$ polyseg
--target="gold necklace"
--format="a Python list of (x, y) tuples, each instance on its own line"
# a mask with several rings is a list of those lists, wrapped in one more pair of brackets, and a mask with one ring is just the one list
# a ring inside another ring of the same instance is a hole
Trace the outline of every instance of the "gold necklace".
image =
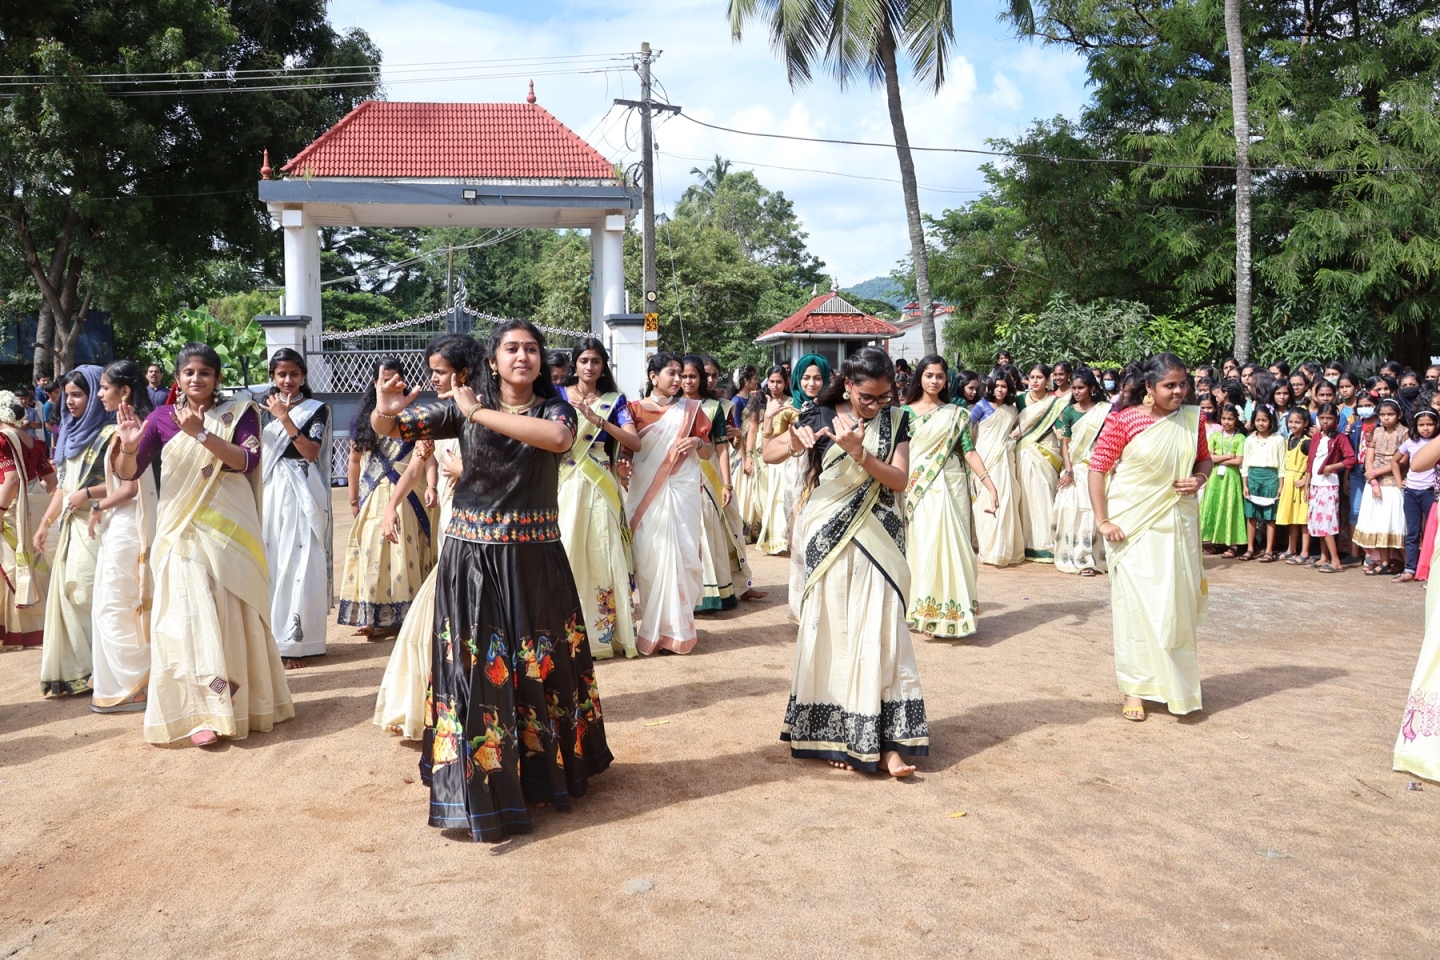
[(514, 415), (519, 415), (524, 413), (535, 406), (538, 401), (538, 397), (533, 396), (527, 401), (519, 405), (511, 405), (497, 399), (503, 412)]

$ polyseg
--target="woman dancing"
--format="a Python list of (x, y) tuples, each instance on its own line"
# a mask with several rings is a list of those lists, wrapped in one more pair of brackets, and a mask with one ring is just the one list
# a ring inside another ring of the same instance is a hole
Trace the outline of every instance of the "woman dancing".
[(55, 450), (59, 468), (59, 486), (31, 541), (37, 554), (43, 553), (51, 523), (61, 523), (59, 540), (52, 560), (50, 582), (46, 600), (41, 671), (42, 692), (47, 698), (84, 693), (92, 688), (92, 598), (99, 542), (89, 536), (89, 516), (93, 503), (105, 494), (105, 454), (114, 431), (114, 415), (106, 411), (98, 398), (102, 367), (84, 364), (62, 379), (66, 414), (59, 428)]
[[(755, 493), (759, 523), (759, 531), (756, 548), (767, 555), (777, 555), (788, 550), (789, 516), (785, 511), (788, 476), (787, 462), (771, 463), (763, 458), (757, 466)], [(766, 375), (764, 404), (754, 403), (748, 405), (754, 417), (747, 432), (747, 447), (762, 447), (775, 437), (783, 435), (799, 415), (799, 405), (792, 402), (783, 366), (772, 366)]]
[[(371, 429), (369, 416), (375, 397), (364, 393), (352, 427), (348, 477), (351, 510), (354, 520), (349, 534), (339, 602), (338, 623), (357, 627), (361, 636), (384, 636), (396, 632), (434, 560), (430, 515), (418, 496), (412, 492), (407, 499), (409, 509), (400, 511), (399, 535), (394, 543), (385, 539), (381, 531), (384, 509), (415, 444), (377, 435)], [(400, 361), (382, 358), (371, 371), (375, 379), (401, 374)]]
[(905, 490), (908, 474), (908, 414), (893, 405), (894, 368), (883, 350), (865, 346), (847, 358), (839, 375), (795, 427), (766, 444), (766, 461), (777, 464), (797, 453), (805, 453), (808, 500), (797, 535), (806, 569), (792, 690), (781, 735), (797, 758), (823, 758), (838, 768), (871, 772), (882, 768), (896, 778), (909, 775), (916, 768), (903, 758), (928, 754), (928, 726), (906, 615), (906, 596), (910, 579), (897, 494)]
[(707, 437), (711, 454), (700, 461), (702, 484), (700, 535), (701, 553), (701, 592), (695, 613), (732, 609), (738, 606), (731, 561), (731, 536), (723, 511), (731, 492), (715, 465), (716, 456), (723, 456), (727, 441), (727, 427), (724, 412), (710, 392), (702, 357), (687, 354), (681, 358), (681, 396), (698, 407), (709, 422), (710, 430)]
[[(0, 391), (0, 573), (0, 648), (37, 647), (43, 642), (44, 604), (48, 589), (49, 569), (42, 552), (33, 551), (34, 529), (57, 487), (55, 471), (44, 443), (25, 432), (25, 408), (11, 391)], [(36, 482), (43, 485), (44, 495), (31, 492)]]
[(1069, 401), (1070, 378), (1067, 371), (1064, 395), (1051, 395), (1051, 369), (1043, 364), (1035, 364), (1028, 373), (1028, 391), (1020, 396), (1019, 422), (1015, 433), (1018, 491), (1025, 560), (1054, 563), (1054, 537), (1053, 508), (1062, 462), (1055, 425)]
[[(392, 650), (377, 696), (373, 723), (408, 740), (423, 740), (432, 667), (437, 563), (424, 580), (408, 610)], [(417, 453), (391, 494), (382, 522), (382, 535), (394, 545), (399, 541), (401, 525), (398, 516), (409, 509), (408, 500), (422, 473), (434, 479), (426, 496), (432, 495), (439, 512), (436, 529), (443, 532), (449, 527), (455, 486), (463, 472), (459, 441), (455, 437), (417, 443)], [(443, 334), (427, 345), (427, 360), (432, 388), (442, 400), (452, 398), (455, 385), (466, 385), (473, 370), (484, 365), (480, 346), (470, 335)], [(423, 456), (425, 446), (433, 442), (431, 456)]]
[(329, 612), (333, 602), (330, 407), (314, 398), (307, 384), (308, 368), (300, 352), (282, 347), (271, 358), (268, 370), (273, 387), (264, 407), (272, 417), (262, 433), (264, 508), (262, 517), (272, 590), (271, 623), (286, 668), (303, 667), (307, 658), (323, 656)]
[[(105, 457), (105, 496), (91, 507), (88, 532), (92, 539), (98, 537), (92, 616), (94, 667), (91, 709), (99, 714), (144, 711), (151, 664), (149, 616), (153, 601), (149, 558), (157, 521), (157, 470), (144, 470), (137, 480), (120, 480), (116, 470), (121, 440), (116, 432)], [(130, 407), (138, 418), (148, 417), (153, 408), (142, 368), (132, 360), (119, 360), (106, 367), (99, 381), (99, 399), (108, 413), (117, 414), (122, 405)]]
[(910, 418), (910, 471), (906, 489), (908, 544), (907, 554), (911, 585), (907, 619), (910, 626), (931, 639), (965, 637), (976, 632), (978, 612), (977, 563), (972, 541), (970, 478), (967, 465), (987, 494), (981, 509), (992, 515), (998, 508), (998, 494), (970, 437), (968, 412), (950, 402), (948, 367), (942, 356), (928, 355), (918, 362), (904, 403)]
[(697, 403), (680, 397), (681, 363), (677, 356), (662, 352), (651, 358), (647, 370), (652, 390), (646, 400), (630, 402), (630, 414), (639, 427), (642, 449), (634, 457), (626, 504), (634, 535), (634, 555), (642, 615), (636, 643), (640, 653), (648, 655), (660, 648), (687, 654), (696, 644), (694, 613), (702, 595), (702, 477), (700, 461), (711, 456), (711, 425)]
[(116, 416), (120, 445), (116, 471), (123, 480), (137, 480), (163, 450), (155, 541), (151, 554), (155, 585), (151, 629), (152, 652), (144, 735), (150, 743), (164, 744), (187, 737), (198, 747), (214, 743), (220, 736), (240, 739), (295, 716), (278, 650), (269, 623), (270, 593), (261, 519), (259, 408), (246, 395), (222, 402), (219, 397), (221, 360), (211, 347), (193, 342), (180, 350), (175, 367), (180, 403), (158, 407), (143, 422), (129, 406), (121, 405)]
[(1207, 611), (1197, 495), (1210, 473), (1210, 453), (1198, 407), (1182, 403), (1191, 387), (1184, 363), (1172, 354), (1159, 354), (1146, 361), (1139, 377), (1127, 378), (1091, 452), (1088, 482), (1097, 528), (1106, 541), (1110, 571), (1117, 680), (1125, 699), (1121, 714), (1131, 721), (1144, 721), (1146, 700), (1165, 703), (1173, 714), (1186, 714), (1203, 708), (1196, 653), (1196, 632)]
[[(998, 509), (992, 514), (985, 512), (973, 514), (978, 560), (1001, 568), (1024, 560), (1024, 541), (1019, 512), (1015, 459), (1015, 442), (1012, 436), (1019, 418), (1014, 403), (1014, 385), (1005, 374), (997, 372), (992, 378), (986, 396), (972, 408), (971, 422), (975, 430), (975, 446), (998, 497)], [(971, 477), (971, 501), (978, 501), (983, 492), (977, 477)]]
[(1097, 531), (1089, 493), (1089, 456), (1095, 440), (1111, 409), (1111, 403), (1100, 399), (1099, 385), (1091, 369), (1082, 368), (1073, 375), (1071, 386), (1072, 403), (1062, 412), (1058, 425), (1064, 468), (1061, 473), (1054, 507), (1056, 552), (1055, 564), (1058, 571), (1092, 577), (1106, 570), (1104, 540)]
[(574, 408), (558, 396), (546, 370), (543, 336), (526, 320), (506, 320), (494, 327), (486, 348), (488, 370), (477, 376), (478, 392), (470, 383), (455, 386), (449, 399), (407, 410), (420, 388), (408, 393), (398, 372), (386, 372), (377, 380), (370, 426), (379, 437), (399, 437), (406, 441), (459, 439), (464, 472), (456, 485), (436, 582), (430, 713), (421, 760), (422, 779), (431, 786), (430, 826), (468, 830), (476, 840), (495, 841), (532, 828), (526, 802), (566, 809), (610, 763), (583, 611), (561, 540), (558, 522), (558, 473), (578, 427)]
[(575, 382), (559, 391), (585, 421), (560, 469), (559, 505), (561, 534), (584, 609), (593, 657), (600, 659), (637, 656), (636, 631), (637, 608), (632, 545), (620, 487), (613, 470), (614, 452), (617, 447), (633, 453), (642, 447), (624, 395), (619, 390), (609, 366), (608, 353), (599, 339), (588, 337), (579, 339), (572, 354)]

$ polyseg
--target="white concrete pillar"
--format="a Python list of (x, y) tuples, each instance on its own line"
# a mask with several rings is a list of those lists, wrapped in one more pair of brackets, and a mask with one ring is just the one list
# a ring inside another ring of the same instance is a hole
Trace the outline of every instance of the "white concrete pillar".
[(646, 337), (642, 319), (637, 316), (621, 316), (611, 315), (606, 322), (606, 334), (604, 338), (610, 353), (610, 364), (618, 385), (628, 398), (639, 399), (646, 378), (645, 370), (648, 359), (645, 344)]
[(286, 209), (281, 212), (281, 224), (284, 234), (285, 285), (285, 314), (290, 315), (302, 315), (310, 317), (308, 333), (313, 349), (318, 349), (322, 328), (320, 241), (317, 227), (302, 209)]
[(607, 316), (625, 313), (624, 247), (625, 216), (618, 214), (609, 214), (604, 219), (604, 228), (601, 241), (601, 261), (600, 280), (602, 315)]
[(591, 329), (592, 335), (604, 339), (604, 305), (601, 285), (602, 263), (602, 240), (604, 233), (604, 217), (589, 230), (590, 263), (591, 267), (590, 277)]

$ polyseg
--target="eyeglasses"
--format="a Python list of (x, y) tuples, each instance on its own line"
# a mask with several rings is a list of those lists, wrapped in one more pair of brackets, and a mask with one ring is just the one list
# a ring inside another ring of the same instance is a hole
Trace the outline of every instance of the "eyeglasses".
[(853, 395), (858, 402), (870, 405), (882, 405), (890, 403), (894, 400), (894, 393), (888, 393), (877, 397), (856, 390)]

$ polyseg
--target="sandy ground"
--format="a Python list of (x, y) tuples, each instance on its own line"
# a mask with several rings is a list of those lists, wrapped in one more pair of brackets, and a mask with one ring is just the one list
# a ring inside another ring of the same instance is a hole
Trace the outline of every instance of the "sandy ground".
[(371, 726), (374, 695), (392, 643), (369, 643), (335, 627), (324, 664), (291, 674), (298, 717), (269, 733), (211, 751), (147, 746), (137, 716), (94, 716), (85, 699), (45, 702), (38, 697), (38, 651), (0, 655), (0, 957), (850, 957), (1435, 957), (1439, 784), (1414, 792), (1389, 761), (1422, 630), (1423, 591), (1350, 572), (1333, 578), (1282, 566), (1211, 561), (1211, 617), (1200, 646), (1206, 713), (1195, 723), (1160, 714), (1137, 726), (1119, 718), (1111, 655), (1108, 585), (1035, 566), (981, 572), (982, 630), (964, 643), (916, 643), (934, 746), (906, 783), (793, 760), (777, 738), (788, 689), (794, 630), (783, 621), (786, 561), (758, 557), (754, 572), (770, 598), (705, 622), (694, 654), (600, 664), (600, 685), (615, 764), (569, 814), (537, 811), (535, 833), (493, 846), (453, 839), (425, 825), (427, 793), (416, 776), (417, 749)]

